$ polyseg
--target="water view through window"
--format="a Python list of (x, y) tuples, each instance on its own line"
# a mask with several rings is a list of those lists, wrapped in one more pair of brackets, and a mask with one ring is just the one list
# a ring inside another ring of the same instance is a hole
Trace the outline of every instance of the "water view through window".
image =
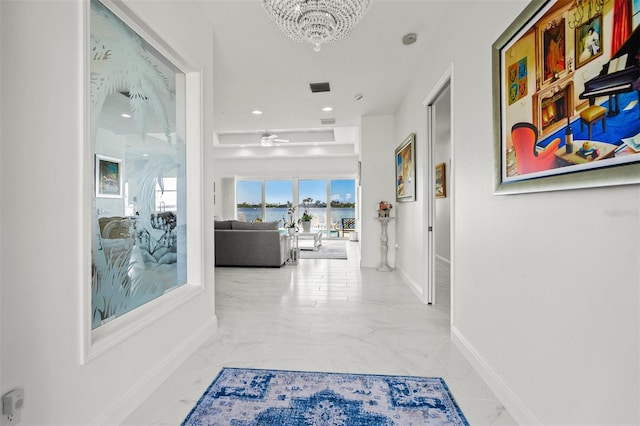
[(300, 179), (299, 181), (289, 180), (239, 180), (236, 185), (237, 215), (238, 220), (251, 221), (261, 220), (270, 222), (277, 221), (283, 226), (283, 218), (287, 217), (289, 207), (297, 204), (296, 219), (301, 217), (305, 211), (312, 216), (311, 225), (311, 231), (322, 231), (326, 237), (346, 236), (342, 231), (344, 220), (355, 220), (356, 209), (355, 196), (355, 180), (351, 179)]

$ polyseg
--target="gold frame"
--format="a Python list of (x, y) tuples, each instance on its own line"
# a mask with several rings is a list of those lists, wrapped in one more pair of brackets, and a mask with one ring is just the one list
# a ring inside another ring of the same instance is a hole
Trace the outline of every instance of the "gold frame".
[(435, 166), (435, 198), (446, 198), (446, 170), (445, 163), (440, 163)]

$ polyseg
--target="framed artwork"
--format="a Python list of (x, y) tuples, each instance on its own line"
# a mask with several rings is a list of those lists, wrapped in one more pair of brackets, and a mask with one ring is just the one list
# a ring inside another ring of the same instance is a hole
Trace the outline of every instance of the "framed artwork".
[[(616, 10), (624, 2), (617, 2), (597, 10), (588, 9), (584, 3), (567, 0), (533, 0), (492, 46), (494, 141), (494, 164), (495, 194), (533, 192), (640, 183), (640, 104), (631, 80), (624, 92), (612, 87), (609, 94), (606, 80), (614, 73), (634, 65), (636, 46), (631, 53), (625, 52), (640, 39), (640, 27), (630, 32), (626, 39), (614, 40), (613, 28), (623, 25)], [(601, 55), (609, 61), (592, 60)], [(553, 60), (556, 40), (560, 44)], [(574, 65), (581, 68), (576, 72)]]
[(97, 154), (95, 156), (95, 169), (96, 197), (109, 198), (122, 198), (123, 194), (123, 163), (121, 159), (104, 156)]
[(602, 15), (597, 15), (585, 23), (575, 28), (575, 48), (576, 68), (579, 68), (599, 56), (603, 54), (602, 25)]
[(415, 133), (412, 133), (395, 149), (396, 186), (396, 201), (401, 202), (416, 201), (416, 190), (415, 173), (416, 169), (415, 160)]
[(441, 163), (435, 166), (435, 198), (446, 198), (446, 180), (445, 163)]
[(542, 67), (543, 73), (543, 82), (546, 83), (559, 78), (560, 74), (566, 70), (565, 51), (566, 53), (565, 19), (559, 18), (550, 22), (542, 32), (542, 41), (543, 51), (542, 62), (544, 66)]

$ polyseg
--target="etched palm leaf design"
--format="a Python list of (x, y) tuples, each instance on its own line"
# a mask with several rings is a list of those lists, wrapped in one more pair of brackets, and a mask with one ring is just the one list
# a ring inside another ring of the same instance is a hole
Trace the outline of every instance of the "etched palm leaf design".
[(97, 128), (96, 124), (107, 98), (111, 95), (118, 92), (125, 94), (129, 97), (130, 108), (138, 134), (145, 135), (147, 128), (146, 116), (151, 110), (162, 122), (167, 140), (171, 142), (171, 126), (163, 99), (173, 99), (174, 95), (171, 91), (166, 78), (151, 59), (151, 55), (146, 51), (144, 41), (106, 8), (96, 2), (91, 2), (92, 19), (91, 36), (91, 63), (90, 92), (93, 130)]

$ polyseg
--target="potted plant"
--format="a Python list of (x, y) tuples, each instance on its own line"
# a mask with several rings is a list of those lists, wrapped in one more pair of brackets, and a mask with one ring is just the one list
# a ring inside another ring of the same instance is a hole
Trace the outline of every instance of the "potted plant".
[(296, 227), (295, 216), (296, 207), (292, 206), (288, 208), (288, 219), (283, 216), (282, 220), (283, 222), (284, 228), (288, 229), (289, 234), (295, 234), (297, 226)]
[(308, 212), (309, 211), (305, 209), (302, 216), (299, 220), (298, 223), (302, 224), (303, 230), (303, 232), (310, 232), (311, 220), (313, 219), (313, 215)]
[(313, 197), (309, 197), (302, 200), (303, 201), (304, 211), (302, 217), (298, 221), (298, 223), (302, 224), (303, 232), (310, 232), (311, 222), (313, 215), (309, 212), (309, 208), (313, 201)]

